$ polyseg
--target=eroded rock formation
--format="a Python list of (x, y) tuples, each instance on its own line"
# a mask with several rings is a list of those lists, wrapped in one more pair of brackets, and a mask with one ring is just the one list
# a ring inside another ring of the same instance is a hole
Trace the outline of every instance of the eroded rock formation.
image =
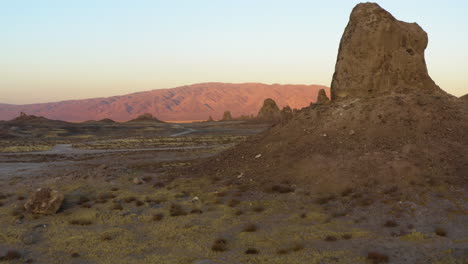
[(330, 100), (329, 99), (326, 94), (326, 93), (324, 89), (320, 89), (322, 90), (319, 90), (317, 99), (317, 103), (322, 104), (329, 103)]
[(429, 76), (425, 62), (424, 53), (428, 43), (428, 37), (425, 31), (416, 23), (408, 23), (397, 20), (388, 12), (375, 3), (364, 3), (356, 5), (351, 14), (349, 22), (345, 30), (341, 40), (331, 87), (331, 100), (346, 98), (373, 97), (387, 94), (416, 92), (417, 93), (443, 93)]
[(262, 107), (259, 111), (258, 116), (257, 114), (257, 119), (264, 121), (278, 121), (281, 119), (281, 115), (280, 110), (276, 103), (273, 99), (269, 98), (266, 98), (268, 99), (265, 99)]

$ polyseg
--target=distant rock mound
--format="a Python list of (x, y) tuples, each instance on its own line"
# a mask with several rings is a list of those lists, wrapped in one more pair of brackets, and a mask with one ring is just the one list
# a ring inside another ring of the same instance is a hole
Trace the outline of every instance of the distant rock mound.
[(106, 119), (102, 119), (97, 121), (95, 120), (91, 120), (83, 122), (83, 124), (114, 124), (118, 123), (113, 120), (108, 118), (104, 118)]
[(266, 98), (268, 99), (265, 99), (262, 107), (259, 111), (257, 117), (258, 120), (262, 121), (273, 122), (277, 122), (281, 120), (281, 113), (279, 108), (274, 100), (270, 98)]
[(141, 115), (136, 118), (129, 121), (126, 123), (166, 123), (158, 119), (151, 114), (150, 113), (146, 113)]
[(112, 124), (116, 123), (114, 120), (107, 118), (103, 119), (102, 119), (97, 122), (101, 122), (100, 123)]
[(424, 56), (424, 52), (428, 43), (428, 37), (426, 33), (418, 24), (399, 21), (388, 12), (375, 3), (364, 3), (356, 5), (351, 14), (350, 19), (341, 40), (331, 87), (331, 99), (370, 97), (381, 95), (412, 92), (430, 94), (442, 92), (428, 74)]
[(37, 122), (46, 121), (47, 119), (43, 117), (39, 117), (34, 115), (27, 115), (26, 113), (22, 112), (20, 112), (19, 116), (9, 121), (14, 122)]
[(22, 125), (26, 124), (31, 124), (50, 125), (59, 125), (70, 124), (64, 121), (55, 120), (51, 120), (41, 116), (29, 115), (21, 111), (19, 116), (11, 120), (6, 122), (6, 123), (11, 124), (22, 124)]

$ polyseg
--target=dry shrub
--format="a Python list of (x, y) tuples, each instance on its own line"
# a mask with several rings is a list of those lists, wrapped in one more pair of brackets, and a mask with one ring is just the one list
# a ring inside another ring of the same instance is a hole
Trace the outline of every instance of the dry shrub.
[(227, 192), (223, 191), (219, 192), (217, 192), (216, 195), (218, 197), (225, 197), (227, 194)]
[(377, 252), (373, 251), (368, 253), (367, 258), (369, 260), (374, 264), (385, 263), (389, 262), (389, 258), (387, 255)]
[(78, 200), (77, 204), (80, 205), (84, 204), (90, 201), (90, 199), (88, 197), (84, 196), (80, 196)]
[(165, 187), (165, 184), (162, 182), (156, 182), (158, 183), (154, 183), (153, 186), (155, 188), (161, 188)]
[(191, 214), (202, 214), (203, 212), (201, 209), (195, 208), (191, 210), (190, 213)]
[(110, 234), (106, 233), (101, 235), (101, 240), (105, 241), (109, 241), (113, 239), (113, 236)]
[(346, 188), (341, 192), (341, 196), (344, 197), (349, 196), (352, 192), (353, 194), (353, 188), (349, 187)]
[(271, 188), (271, 192), (278, 193), (286, 193), (293, 192), (296, 190), (293, 187), (285, 185), (273, 185)]
[(236, 199), (233, 199), (228, 202), (228, 206), (233, 207), (235, 207), (240, 204), (240, 201)]
[(211, 248), (213, 251), (222, 252), (227, 250), (227, 241), (225, 239), (221, 238), (217, 239), (217, 241), (216, 239)]
[(265, 209), (263, 206), (259, 205), (256, 206), (252, 208), (254, 209), (251, 209), (255, 212), (259, 213), (264, 211)]
[(160, 221), (164, 218), (164, 214), (160, 213), (156, 213), (158, 214), (154, 214), (152, 217), (152, 220), (155, 221)]
[(187, 215), (187, 213), (183, 208), (181, 205), (172, 203), (170, 206), (169, 211), (170, 216), (183, 216)]
[(240, 210), (236, 210), (235, 212), (235, 215), (238, 216), (243, 214), (243, 211), (239, 209)]
[(325, 197), (320, 197), (316, 199), (316, 203), (321, 204), (325, 204), (331, 201), (336, 199), (336, 196), (332, 194), (331, 195), (323, 196)]
[(253, 232), (257, 231), (258, 227), (254, 224), (250, 223), (246, 225), (245, 225), (243, 229), (243, 232)]
[(397, 192), (399, 188), (397, 187), (399, 186), (393, 186), (389, 188), (385, 190), (384, 189), (384, 194), (391, 194)]
[(112, 207), (113, 210), (123, 210), (123, 206), (119, 203), (114, 203)]
[(358, 203), (359, 206), (363, 206), (364, 207), (369, 206), (373, 204), (374, 200), (370, 198), (366, 198), (359, 200)]
[(4, 255), (0, 257), (0, 261), (11, 261), (16, 259), (20, 259), (21, 257), (21, 255), (18, 251), (14, 250), (10, 250), (6, 252), (5, 255)]
[(352, 238), (352, 235), (350, 234), (343, 234), (342, 237), (343, 239), (348, 240)]
[(436, 235), (445, 237), (446, 235), (447, 237), (447, 233), (446, 230), (441, 227), (437, 227), (436, 229), (435, 227), (435, 231)]
[(131, 197), (127, 197), (123, 199), (125, 201), (123, 202), (130, 203), (136, 200), (137, 199), (133, 196), (129, 196)]
[(398, 225), (399, 224), (395, 221), (393, 220), (389, 220), (385, 222), (384, 225), (386, 227), (397, 227)]
[(89, 220), (85, 219), (74, 219), (70, 221), (70, 224), (74, 225), (78, 225), (83, 226), (91, 225), (93, 223)]
[(291, 246), (286, 248), (278, 249), (276, 253), (279, 255), (282, 255), (287, 254), (291, 252), (296, 252), (302, 250), (304, 248), (303, 244), (299, 243), (295, 243)]
[(152, 181), (153, 178), (150, 176), (146, 176), (142, 178), (143, 181), (148, 182)]
[(24, 211), (22, 207), (20, 208), (16, 208), (12, 210), (11, 211), (10, 213), (14, 218), (19, 220), (24, 218), (24, 213), (23, 215)]
[(259, 251), (257, 249), (253, 248), (248, 248), (245, 252), (245, 254), (259, 254)]
[(102, 201), (112, 199), (116, 197), (116, 195), (112, 193), (106, 192), (107, 193), (102, 193), (98, 195), (97, 200), (104, 200)]

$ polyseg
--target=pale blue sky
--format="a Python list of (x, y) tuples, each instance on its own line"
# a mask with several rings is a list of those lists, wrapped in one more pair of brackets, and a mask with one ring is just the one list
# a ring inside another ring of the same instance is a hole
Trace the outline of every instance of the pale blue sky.
[[(31, 103), (115, 95), (160, 88), (168, 88), (200, 82), (246, 82), (316, 84), (330, 85), (340, 38), (354, 5), (361, 1), (343, 0), (316, 1), (308, 0), (176, 0), (154, 1), (83, 0), (78, 1), (64, 0), (0, 0), (0, 103)], [(458, 96), (468, 93), (468, 1), (400, 0), (387, 0), (377, 2), (400, 20), (419, 23), (428, 33), (430, 40), (426, 55), (429, 71), (434, 80), (446, 91)]]

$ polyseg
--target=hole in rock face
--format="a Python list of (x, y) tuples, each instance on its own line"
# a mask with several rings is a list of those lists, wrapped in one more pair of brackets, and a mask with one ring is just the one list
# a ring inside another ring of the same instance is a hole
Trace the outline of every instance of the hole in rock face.
[(413, 56), (415, 53), (413, 50), (413, 49), (408, 48), (407, 50), (406, 48), (406, 52), (411, 55)]

